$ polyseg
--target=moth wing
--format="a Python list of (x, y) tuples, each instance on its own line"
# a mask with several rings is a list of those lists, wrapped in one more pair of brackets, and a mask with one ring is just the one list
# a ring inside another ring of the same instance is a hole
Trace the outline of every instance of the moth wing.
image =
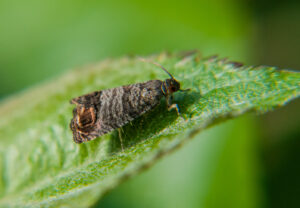
[(84, 95), (74, 98), (70, 101), (71, 104), (82, 105), (87, 106), (96, 105), (101, 103), (100, 99), (102, 91), (97, 91)]
[(74, 119), (72, 119), (70, 125), (70, 127), (73, 133), (73, 139), (75, 143), (82, 143), (88, 141), (90, 141), (95, 139), (100, 136), (99, 135), (97, 131), (96, 131), (94, 127), (86, 128), (79, 130)]
[(70, 127), (73, 133), (73, 138), (75, 143), (80, 143), (88, 141), (93, 140), (100, 136), (99, 131), (99, 127), (100, 123), (96, 123), (96, 112), (94, 108), (92, 107), (77, 106), (73, 111), (73, 119), (71, 120)]

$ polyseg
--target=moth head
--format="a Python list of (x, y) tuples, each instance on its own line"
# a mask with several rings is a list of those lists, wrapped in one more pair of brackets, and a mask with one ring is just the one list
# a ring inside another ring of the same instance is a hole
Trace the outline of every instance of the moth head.
[(180, 90), (180, 85), (179, 81), (176, 80), (171, 73), (170, 73), (162, 66), (158, 64), (170, 77), (170, 79), (166, 79), (163, 83), (165, 89), (167, 93), (167, 94), (171, 94), (179, 90)]
[(164, 81), (164, 85), (166, 90), (167, 90), (168, 94), (174, 93), (175, 92), (179, 90), (180, 90), (180, 84), (176, 79), (172, 78), (170, 79), (168, 79)]

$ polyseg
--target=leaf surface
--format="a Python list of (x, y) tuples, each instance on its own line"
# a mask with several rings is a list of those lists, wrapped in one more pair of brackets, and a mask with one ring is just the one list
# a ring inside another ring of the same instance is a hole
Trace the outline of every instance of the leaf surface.
[(68, 103), (70, 99), (90, 92), (155, 79), (163, 80), (169, 78), (164, 71), (149, 63), (142, 62), (137, 58), (133, 57), (105, 60), (97, 64), (71, 71), (57, 79), (20, 93), (3, 102), (0, 107), (0, 207), (86, 207), (92, 205), (107, 192), (120, 184), (124, 180), (133, 176), (152, 165), (159, 158), (177, 148), (202, 130), (230, 118), (239, 116), (249, 111), (263, 113), (283, 105), (300, 95), (300, 73), (277, 69), (273, 67), (249, 67), (216, 58), (202, 59), (197, 53), (185, 56), (164, 53), (147, 57), (147, 59), (158, 62), (168, 69), (173, 76), (180, 81), (182, 89), (190, 88), (190, 91), (174, 93), (174, 100), (179, 106), (183, 117), (178, 117), (175, 111), (167, 111), (166, 104), (164, 98), (159, 106), (122, 128), (122, 136), (125, 143), (125, 151), (120, 151), (120, 144), (118, 135), (116, 131), (90, 142), (78, 145), (72, 141), (72, 133), (69, 128), (73, 106)]

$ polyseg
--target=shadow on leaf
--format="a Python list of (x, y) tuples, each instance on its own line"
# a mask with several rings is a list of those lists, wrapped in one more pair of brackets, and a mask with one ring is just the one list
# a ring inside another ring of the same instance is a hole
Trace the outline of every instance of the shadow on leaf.
[[(165, 99), (164, 99), (157, 107), (122, 127), (121, 130), (121, 135), (124, 145), (123, 143), (125, 149), (133, 146), (140, 142), (149, 138), (158, 133), (164, 129), (172, 124), (178, 117), (178, 116), (175, 110), (169, 111), (167, 109)], [(189, 91), (187, 92), (178, 92), (174, 97), (174, 103), (178, 104), (182, 116), (185, 120), (191, 117), (188, 111), (189, 106), (193, 105), (193, 104), (198, 102), (202, 95), (199, 92)], [(118, 131), (113, 131), (111, 138), (111, 146), (110, 153), (115, 154), (121, 151), (121, 144)]]

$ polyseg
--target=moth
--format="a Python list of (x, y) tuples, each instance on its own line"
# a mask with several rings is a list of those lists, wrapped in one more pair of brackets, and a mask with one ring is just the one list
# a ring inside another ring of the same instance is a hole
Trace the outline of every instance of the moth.
[(180, 83), (162, 66), (154, 62), (152, 63), (158, 66), (168, 74), (170, 78), (163, 81), (159, 80), (152, 80), (141, 83), (132, 84), (94, 92), (74, 98), (69, 103), (77, 105), (73, 110), (73, 117), (70, 123), (70, 127), (73, 133), (73, 138), (75, 143), (81, 143), (96, 139), (100, 136), (108, 133), (123, 126), (129, 122), (149, 111), (159, 104), (162, 98), (165, 97), (168, 110), (175, 109), (179, 115), (180, 113), (178, 105), (172, 102), (173, 98), (173, 93), (180, 90)]

